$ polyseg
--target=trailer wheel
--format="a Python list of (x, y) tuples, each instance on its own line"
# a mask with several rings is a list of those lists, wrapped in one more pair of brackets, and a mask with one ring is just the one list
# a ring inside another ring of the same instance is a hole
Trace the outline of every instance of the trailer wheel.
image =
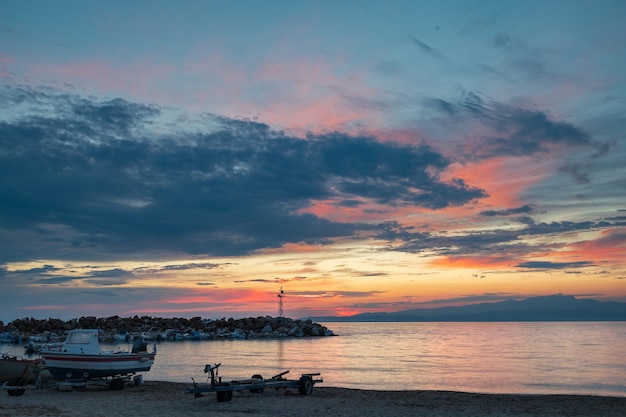
[[(24, 394), (25, 392), (25, 388), (18, 388), (14, 389), (7, 389), (7, 392), (9, 396), (20, 396)], [(7, 386), (22, 386), (22, 382), (20, 377), (15, 377), (13, 378), (7, 382)]]
[[(227, 402), (231, 401), (233, 395), (233, 391), (232, 390), (229, 390), (225, 391), (218, 391), (216, 392), (216, 396), (217, 402)], [(219, 383), (218, 386), (230, 386), (230, 384), (228, 383)]]
[[(262, 393), (264, 390), (264, 388), (253, 388), (255, 389), (250, 389), (250, 392), (253, 393)], [(263, 380), (263, 378), (261, 375), (257, 374), (251, 376), (252, 379), (258, 379)]]
[(299, 391), (301, 395), (309, 395), (312, 393), (313, 389), (313, 381), (311, 376), (306, 375), (301, 377), (299, 383), (300, 383), (299, 387)]
[(109, 385), (110, 390), (123, 390), (124, 388), (124, 380), (120, 378), (116, 378), (111, 381), (110, 386)]

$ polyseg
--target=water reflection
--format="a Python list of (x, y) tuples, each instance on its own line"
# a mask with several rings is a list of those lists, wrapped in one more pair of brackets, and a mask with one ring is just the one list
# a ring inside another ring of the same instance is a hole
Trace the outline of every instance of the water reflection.
[[(417, 389), (504, 393), (566, 393), (626, 396), (626, 361), (623, 350), (626, 345), (626, 322), (611, 322), (587, 323), (332, 323), (326, 324), (340, 337), (306, 338), (165, 342), (159, 343), (156, 361), (146, 379), (186, 382), (207, 380), (203, 370), (205, 364), (223, 363), (219, 374), (227, 379), (245, 378), (258, 374), (269, 377), (290, 369), (289, 377), (296, 378), (300, 373), (321, 372), (327, 386), (370, 389)], [(3, 352), (15, 348), (10, 345), (0, 345)]]

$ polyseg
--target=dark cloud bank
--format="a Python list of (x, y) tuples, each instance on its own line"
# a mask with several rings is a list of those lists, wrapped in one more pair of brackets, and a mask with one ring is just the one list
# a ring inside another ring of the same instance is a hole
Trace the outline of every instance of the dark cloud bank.
[(464, 204), (485, 194), (459, 180), (444, 183), (434, 174), (446, 168), (450, 161), (427, 145), (407, 146), (380, 142), (370, 137), (353, 137), (338, 133), (309, 137), (304, 140), (273, 131), (265, 124), (206, 115), (222, 127), (211, 132), (162, 134), (155, 138), (146, 133), (161, 110), (154, 106), (132, 103), (124, 100), (96, 101), (72, 95), (22, 88), (4, 88), (3, 99), (16, 105), (30, 105), (40, 111), (0, 123), (1, 173), (0, 199), (3, 205), (0, 224), (8, 237), (18, 233), (24, 240), (12, 248), (4, 238), (4, 260), (59, 257), (88, 259), (165, 253), (225, 255), (239, 255), (292, 242), (319, 243), (373, 229), (371, 225), (334, 222), (299, 211), (310, 206), (312, 200), (329, 200), (338, 205), (357, 205), (369, 201), (391, 206), (419, 206), (434, 209)]
[[(486, 196), (484, 191), (458, 179), (446, 182), (438, 176), (452, 161), (429, 145), (402, 145), (369, 137), (358, 137), (337, 133), (299, 138), (274, 130), (262, 123), (205, 115), (217, 129), (193, 133), (178, 125), (164, 131), (157, 123), (164, 110), (159, 107), (120, 100), (100, 101), (44, 89), (3, 86), (0, 95), (8, 115), (12, 106), (26, 106), (33, 111), (0, 122), (0, 234), (1, 262), (40, 259), (95, 260), (102, 259), (147, 259), (160, 256), (209, 255), (240, 255), (293, 242), (324, 243), (365, 234), (404, 243), (398, 249), (417, 252), (425, 248), (457, 248), (449, 252), (467, 252), (484, 246), (517, 240), (520, 235), (600, 226), (596, 224), (567, 224), (537, 225), (528, 217), (518, 218), (527, 227), (520, 232), (499, 231), (452, 238), (436, 237), (394, 224), (338, 223), (303, 211), (315, 200), (325, 200), (338, 207), (357, 207), (370, 201), (392, 208), (411, 206), (435, 210), (466, 204)], [(551, 122), (535, 112), (517, 113), (508, 108), (500, 118), (477, 98), (469, 95), (462, 104), (431, 100), (430, 104), (452, 117), (460, 111), (485, 120), (504, 132), (500, 124), (512, 121), (517, 128), (512, 133), (519, 146), (507, 152), (535, 152), (539, 145), (529, 138), (538, 136), (527, 126), (534, 125), (554, 140), (588, 145), (591, 139), (570, 125)], [(486, 217), (530, 215), (535, 208), (530, 204), (521, 207), (482, 213)], [(481, 157), (503, 153), (500, 138), (491, 138)]]

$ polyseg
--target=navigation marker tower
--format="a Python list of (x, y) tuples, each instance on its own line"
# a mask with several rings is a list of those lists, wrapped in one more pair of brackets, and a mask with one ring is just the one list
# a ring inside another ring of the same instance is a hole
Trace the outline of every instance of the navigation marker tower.
[(284, 317), (283, 302), (284, 292), (281, 286), (280, 291), (277, 295), (279, 301), (278, 306), (278, 317)]

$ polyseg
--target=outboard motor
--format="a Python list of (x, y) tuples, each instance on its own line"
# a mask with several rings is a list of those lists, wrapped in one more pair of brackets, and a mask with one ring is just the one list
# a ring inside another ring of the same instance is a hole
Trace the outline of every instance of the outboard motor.
[(147, 344), (146, 342), (142, 340), (139, 340), (135, 342), (132, 347), (132, 353), (148, 352), (147, 351)]

